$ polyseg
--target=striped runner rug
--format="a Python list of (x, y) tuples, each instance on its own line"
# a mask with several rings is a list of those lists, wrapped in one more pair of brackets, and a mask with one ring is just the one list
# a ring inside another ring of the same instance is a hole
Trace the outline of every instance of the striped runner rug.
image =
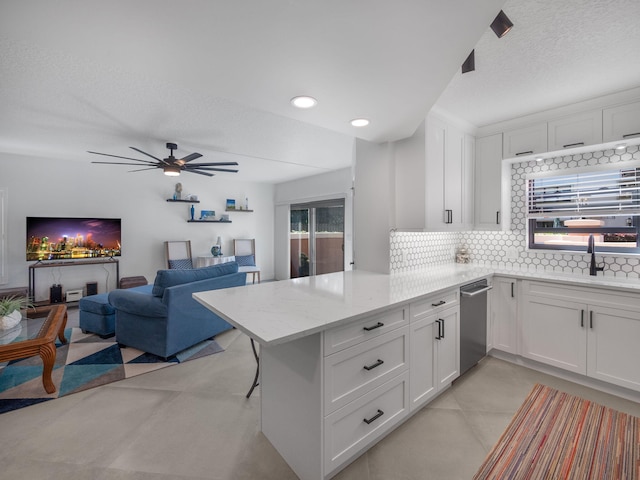
[(512, 479), (548, 480), (567, 479), (577, 480), (602, 479), (640, 480), (640, 418), (617, 411), (537, 383), (475, 475), (474, 480), (497, 479), (501, 480)]

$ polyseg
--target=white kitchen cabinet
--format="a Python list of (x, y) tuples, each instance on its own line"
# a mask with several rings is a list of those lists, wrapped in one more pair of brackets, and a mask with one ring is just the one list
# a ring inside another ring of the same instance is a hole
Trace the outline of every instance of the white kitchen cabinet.
[(558, 288), (558, 284), (525, 281), (523, 290), (536, 295), (523, 295), (521, 355), (527, 358), (640, 392), (640, 350), (637, 345), (640, 338), (640, 297), (636, 294), (615, 294), (595, 288), (579, 287)]
[(640, 137), (640, 102), (636, 102), (605, 109), (603, 111), (603, 142), (609, 142)]
[(548, 151), (557, 151), (570, 148), (574, 148), (602, 143), (602, 109), (595, 110), (567, 116), (553, 120), (548, 122)]
[(476, 139), (475, 154), (475, 229), (480, 230), (501, 230), (501, 193), (502, 155), (503, 142), (502, 133)]
[(426, 166), (425, 172), (426, 230), (439, 231), (460, 230), (470, 228), (473, 223), (473, 181), (474, 177), (473, 172), (474, 146), (473, 137), (467, 134), (452, 124), (432, 114), (427, 117), (425, 138)]
[(503, 158), (509, 158), (524, 157), (530, 155), (547, 152), (547, 122), (526, 127), (503, 132)]
[(552, 298), (532, 296), (526, 296), (523, 306), (521, 356), (580, 374), (586, 374), (586, 353), (587, 343), (585, 321), (587, 310), (586, 304)]
[(640, 341), (640, 312), (595, 306), (589, 306), (589, 320), (587, 351), (587, 375), (600, 380), (638, 391), (640, 391), (640, 349), (637, 345)]
[(459, 304), (456, 290), (452, 291), (439, 297), (411, 304), (410, 345), (411, 358), (410, 381), (410, 405), (412, 411), (420, 407), (459, 376), (460, 366)]
[(512, 278), (498, 277), (494, 277), (492, 282), (493, 288), (490, 293), (491, 297), (491, 315), (490, 317), (491, 325), (489, 329), (492, 338), (487, 340), (487, 344), (498, 350), (514, 354), (518, 353), (517, 339), (518, 337), (518, 281)]

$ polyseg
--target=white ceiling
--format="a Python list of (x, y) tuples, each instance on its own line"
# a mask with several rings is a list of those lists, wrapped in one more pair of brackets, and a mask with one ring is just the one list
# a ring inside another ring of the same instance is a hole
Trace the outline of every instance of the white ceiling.
[(463, 75), (459, 70), (437, 102), (438, 107), (479, 127), (617, 92), (640, 86), (640, 0), (507, 0), (503, 9), (515, 26), (501, 40), (488, 28), (475, 47), (475, 71)]
[[(438, 106), (478, 126), (640, 85), (640, 28), (640, 1), (634, 0), (478, 0), (347, 0), (243, 0), (133, 0), (25, 0), (17, 2), (0, 1), (0, 152), (81, 161), (100, 160), (86, 150), (136, 157), (130, 145), (164, 158), (166, 141), (179, 143), (178, 157), (196, 151), (205, 155), (201, 161), (239, 161), (240, 174), (221, 174), (215, 179), (278, 182), (350, 166), (354, 136), (376, 142), (409, 137), (441, 94)], [(501, 7), (514, 22), (515, 28), (500, 41), (487, 27)], [(296, 110), (289, 103), (291, 96), (311, 94), (320, 102), (313, 110)], [(474, 45), (476, 49), (476, 71), (462, 76), (456, 72)], [(348, 124), (352, 117), (370, 117), (371, 126), (358, 130)], [(143, 172), (130, 175), (155, 175), (161, 172)], [(97, 169), (127, 167), (95, 165)]]

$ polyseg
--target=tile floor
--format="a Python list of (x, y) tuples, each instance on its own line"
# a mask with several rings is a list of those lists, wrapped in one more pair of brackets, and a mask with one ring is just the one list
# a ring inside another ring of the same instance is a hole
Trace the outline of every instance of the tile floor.
[[(0, 479), (94, 480), (297, 479), (295, 475), (259, 431), (259, 389), (248, 401), (244, 397), (253, 377), (255, 365), (247, 338), (235, 329), (217, 337), (226, 352), (23, 409), (0, 415)], [(488, 357), (440, 396), (336, 476), (338, 480), (470, 479), (534, 384), (540, 382), (640, 416), (640, 405), (493, 358)], [(77, 311), (71, 310), (70, 324), (77, 321)]]

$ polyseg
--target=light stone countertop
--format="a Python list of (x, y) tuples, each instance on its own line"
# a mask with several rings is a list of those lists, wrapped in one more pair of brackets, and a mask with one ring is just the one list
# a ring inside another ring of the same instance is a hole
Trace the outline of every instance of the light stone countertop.
[(603, 288), (618, 291), (640, 292), (640, 280), (612, 277), (538, 271), (529, 269), (503, 268), (486, 265), (472, 265), (451, 264), (427, 269), (389, 275), (356, 270), (252, 285), (195, 293), (193, 298), (263, 345), (275, 345), (306, 336), (403, 305), (440, 292), (495, 275), (501, 275), (530, 280), (542, 280), (582, 286)]

